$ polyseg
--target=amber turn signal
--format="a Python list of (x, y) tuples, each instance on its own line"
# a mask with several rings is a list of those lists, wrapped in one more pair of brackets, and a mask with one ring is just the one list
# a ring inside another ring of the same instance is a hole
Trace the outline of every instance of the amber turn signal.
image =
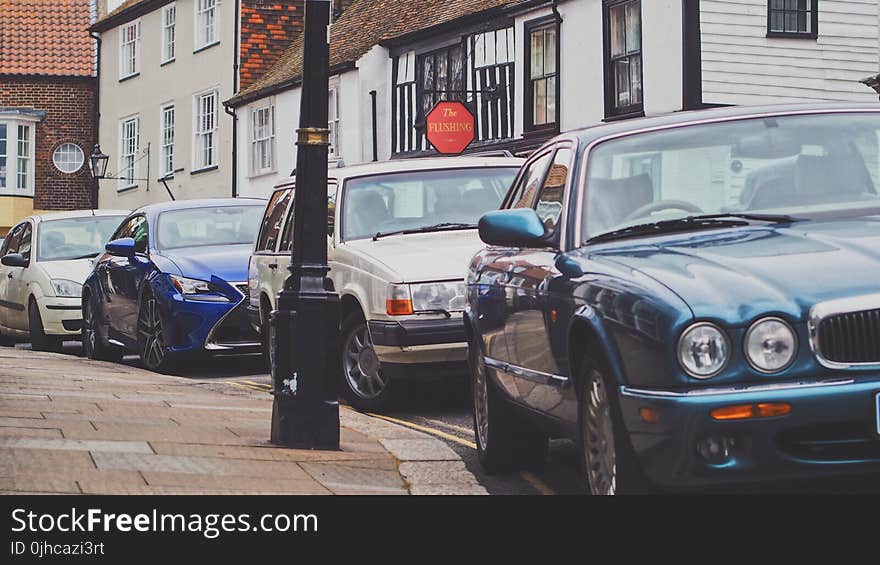
[(388, 299), (386, 302), (386, 313), (391, 316), (410, 315), (414, 313), (412, 301), (408, 299)]
[(758, 404), (735, 405), (716, 409), (711, 412), (713, 420), (724, 421), (775, 417), (787, 415), (793, 410), (789, 403), (760, 403)]
[(655, 424), (660, 421), (660, 415), (655, 409), (647, 407), (642, 407), (639, 411), (640, 416), (643, 421), (647, 423)]

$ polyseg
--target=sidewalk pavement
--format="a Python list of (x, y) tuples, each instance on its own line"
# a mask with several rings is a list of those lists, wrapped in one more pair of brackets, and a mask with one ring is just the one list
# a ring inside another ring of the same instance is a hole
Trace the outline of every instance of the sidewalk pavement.
[(268, 443), (272, 402), (269, 394), (204, 379), (197, 380), (159, 375), (128, 366), (98, 362), (65, 355), (0, 348), (0, 493), (9, 494), (403, 494), (487, 494), (454, 451), (436, 438), (344, 408), (341, 412), (341, 450), (336, 452), (283, 449)]

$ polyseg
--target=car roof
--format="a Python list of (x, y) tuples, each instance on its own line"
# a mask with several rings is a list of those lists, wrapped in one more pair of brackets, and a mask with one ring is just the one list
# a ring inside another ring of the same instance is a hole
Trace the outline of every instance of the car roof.
[(182, 210), (207, 207), (212, 207), (242, 205), (265, 206), (266, 199), (246, 197), (239, 197), (237, 198), (225, 198), (203, 199), (181, 200), (171, 201), (146, 205), (139, 208), (134, 212), (149, 214), (155, 214), (167, 211), (176, 210)]
[(74, 210), (70, 211), (48, 212), (36, 214), (29, 217), (37, 222), (65, 219), (71, 219), (92, 217), (113, 216), (120, 216), (124, 217), (130, 214), (130, 210)]
[[(522, 158), (507, 157), (456, 156), (458, 157), (434, 157), (403, 159), (373, 162), (342, 167), (328, 170), (329, 180), (342, 181), (348, 178), (386, 173), (394, 173), (444, 169), (509, 167), (518, 169), (526, 160)], [(295, 176), (291, 176), (276, 184), (275, 189), (291, 186), (295, 181)]]
[(831, 113), (845, 111), (873, 111), (880, 112), (880, 103), (848, 103), (830, 102), (828, 103), (809, 103), (737, 106), (677, 112), (650, 117), (630, 119), (582, 128), (565, 133), (549, 141), (548, 145), (560, 139), (576, 138), (587, 143), (611, 136), (626, 134), (644, 130), (705, 122), (770, 115), (823, 113)]

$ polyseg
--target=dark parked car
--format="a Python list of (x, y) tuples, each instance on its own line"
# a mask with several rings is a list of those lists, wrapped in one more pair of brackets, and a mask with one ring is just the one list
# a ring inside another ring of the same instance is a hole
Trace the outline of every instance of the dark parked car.
[(880, 463), (880, 106), (799, 105), (721, 109), (609, 124), (557, 137), (534, 154), (522, 169), (500, 211), (488, 213), (480, 221), (480, 237), (490, 246), (473, 258), (469, 271), (467, 321), (479, 457), (486, 468), (496, 473), (542, 459), (550, 436), (568, 436), (580, 447), (589, 492), (601, 494), (851, 475), (879, 475)]
[(118, 228), (85, 283), (82, 295), (84, 351), (92, 359), (118, 360), (126, 350), (138, 353), (145, 367), (158, 372), (172, 372), (181, 356), (203, 353), (239, 353), (259, 351), (259, 337), (250, 326), (246, 315), (247, 273), (249, 257), (266, 202), (255, 198), (180, 201), (146, 206), (132, 213)]

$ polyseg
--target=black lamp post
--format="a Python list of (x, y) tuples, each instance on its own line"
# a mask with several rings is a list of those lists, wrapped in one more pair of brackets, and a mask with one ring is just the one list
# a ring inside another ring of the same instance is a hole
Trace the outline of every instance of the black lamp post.
[(328, 118), (329, 64), (328, 28), (330, 15), (330, 0), (305, 0), (303, 75), (294, 203), (293, 244), (290, 273), (278, 300), (278, 310), (271, 316), (274, 330), (273, 381), (274, 399), (271, 430), (271, 442), (295, 448), (335, 450), (339, 448), (339, 411), (334, 376), (339, 357), (340, 303), (328, 274), (327, 253), (327, 178), (329, 139)]

